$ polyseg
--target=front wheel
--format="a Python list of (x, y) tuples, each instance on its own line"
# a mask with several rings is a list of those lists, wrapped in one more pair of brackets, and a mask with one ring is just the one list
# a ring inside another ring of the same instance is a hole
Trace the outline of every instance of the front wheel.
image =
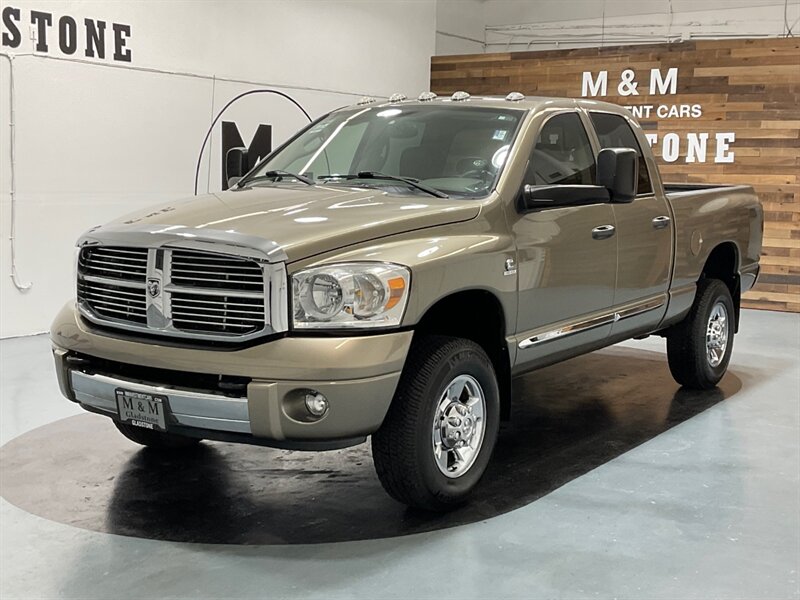
[(499, 423), (499, 391), (492, 363), (481, 347), (469, 340), (439, 336), (425, 336), (413, 344), (390, 409), (380, 429), (372, 437), (373, 458), (377, 474), (386, 491), (394, 498), (416, 508), (439, 511), (446, 510), (465, 502), (485, 470), (497, 438)]
[(716, 386), (726, 372), (732, 351), (735, 328), (735, 318), (734, 305), (729, 289), (722, 281), (715, 279), (706, 279), (699, 282), (694, 304), (685, 320), (667, 335), (667, 351), (670, 370), (675, 380), (682, 385), (694, 389), (710, 389)]

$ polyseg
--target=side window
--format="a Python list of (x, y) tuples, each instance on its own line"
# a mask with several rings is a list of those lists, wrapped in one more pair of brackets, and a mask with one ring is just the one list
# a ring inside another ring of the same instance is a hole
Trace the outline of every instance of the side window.
[(596, 168), (595, 159), (588, 136), (578, 114), (573, 112), (556, 115), (545, 122), (540, 132), (530, 158), (525, 178), (525, 184), (536, 185), (579, 184), (591, 185), (595, 183)]
[(604, 113), (591, 112), (590, 116), (602, 148), (630, 148), (636, 150), (639, 157), (639, 173), (637, 189), (637, 195), (652, 194), (652, 185), (647, 166), (645, 162), (641, 148), (629, 124), (625, 118), (619, 115)]

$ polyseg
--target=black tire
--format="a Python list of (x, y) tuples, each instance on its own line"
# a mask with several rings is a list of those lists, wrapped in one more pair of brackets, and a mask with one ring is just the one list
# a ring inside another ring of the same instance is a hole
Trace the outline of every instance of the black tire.
[[(491, 456), (498, 434), (500, 407), (498, 386), (492, 363), (480, 346), (470, 340), (440, 336), (425, 336), (413, 342), (390, 409), (381, 427), (372, 437), (371, 444), (375, 469), (384, 488), (394, 499), (416, 508), (434, 511), (444, 511), (464, 503), (484, 472)], [(449, 384), (460, 375), (468, 375), (479, 383), (485, 399), (484, 437), (473, 463), (459, 477), (448, 477), (442, 473), (436, 463), (432, 440), (433, 424), (439, 401)]]
[(201, 440), (197, 438), (186, 437), (168, 433), (151, 430), (114, 421), (115, 427), (128, 439), (138, 444), (151, 448), (161, 450), (184, 450), (194, 448), (198, 445)]
[[(729, 289), (722, 281), (715, 279), (704, 279), (699, 282), (694, 303), (687, 317), (667, 335), (667, 350), (669, 366), (672, 376), (678, 383), (688, 388), (705, 390), (714, 388), (726, 372), (732, 351), (734, 334), (736, 328), (734, 304)], [(716, 365), (712, 365), (707, 355), (706, 339), (707, 329), (712, 311), (719, 302), (723, 305), (727, 314), (727, 342), (721, 362)]]

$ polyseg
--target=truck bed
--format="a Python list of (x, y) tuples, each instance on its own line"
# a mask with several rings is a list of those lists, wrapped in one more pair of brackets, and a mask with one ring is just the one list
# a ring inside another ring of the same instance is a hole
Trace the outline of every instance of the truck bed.
[(753, 188), (747, 185), (730, 185), (687, 183), (665, 183), (664, 189), (674, 213), (676, 253), (673, 287), (678, 288), (696, 281), (710, 253), (716, 246), (715, 240), (726, 240), (734, 245), (739, 272), (751, 272), (757, 270), (761, 246), (762, 209)]

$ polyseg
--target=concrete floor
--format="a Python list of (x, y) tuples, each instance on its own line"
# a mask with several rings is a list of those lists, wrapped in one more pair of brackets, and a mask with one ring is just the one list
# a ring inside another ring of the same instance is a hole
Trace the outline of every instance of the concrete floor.
[[(552, 490), (507, 513), (450, 528), (399, 536), (333, 543), (283, 545), (245, 545), (171, 542), (109, 534), (36, 516), (0, 499), (0, 598), (113, 598), (188, 597), (420, 598), (693, 598), (782, 599), (800, 596), (800, 315), (745, 311), (722, 395), (711, 392), (696, 411), (673, 420), (667, 429), (651, 425), (669, 417), (637, 398), (606, 398), (605, 415), (621, 415), (646, 435), (626, 444), (591, 429), (558, 428), (554, 432), (570, 432), (568, 444), (547, 446), (552, 455), (539, 468), (555, 465), (561, 477)], [(0, 341), (0, 444), (4, 444), (36, 428), (81, 413), (58, 394), (45, 336)], [(598, 352), (594, 360), (613, 372), (631, 360), (649, 360), (664, 353), (663, 339), (653, 338)], [(604, 382), (595, 372), (583, 373), (579, 359), (554, 367), (567, 377), (582, 378), (585, 389)], [(596, 419), (597, 410), (566, 410), (564, 420)], [(531, 477), (531, 470), (508, 464), (506, 478)], [(680, 403), (677, 387), (660, 380), (667, 396)], [(525, 395), (536, 389), (536, 373), (522, 381)], [(640, 385), (647, 385), (653, 373), (639, 368)], [(48, 489), (55, 506), (62, 497), (55, 485)], [(598, 451), (598, 446), (616, 446), (617, 452)], [(64, 472), (52, 476), (63, 484)]]

